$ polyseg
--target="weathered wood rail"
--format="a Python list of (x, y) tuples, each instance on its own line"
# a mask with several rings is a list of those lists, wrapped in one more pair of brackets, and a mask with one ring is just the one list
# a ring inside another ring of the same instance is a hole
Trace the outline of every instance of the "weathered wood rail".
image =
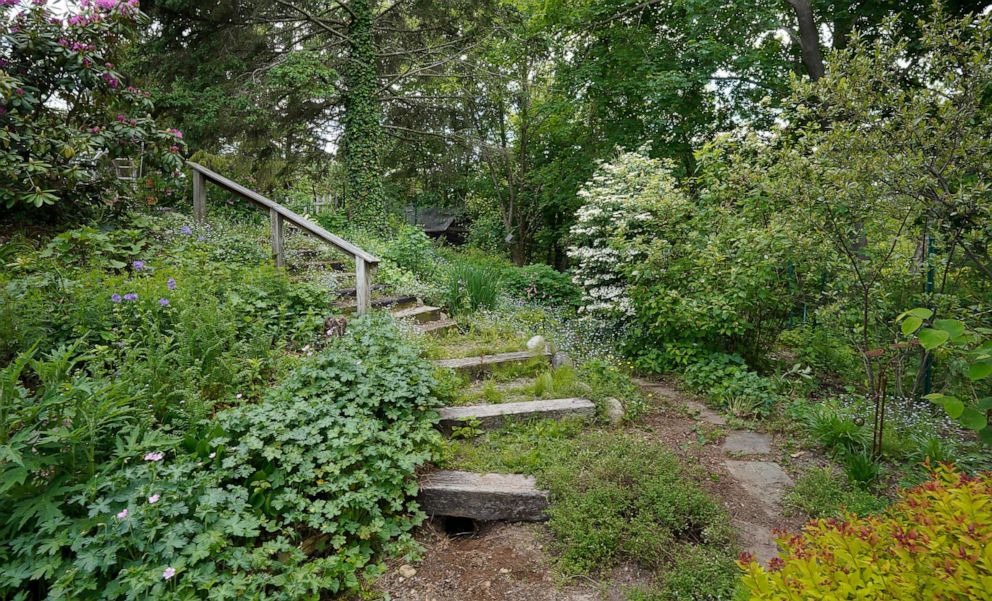
[(269, 213), (272, 251), (277, 267), (285, 267), (286, 261), (284, 246), (285, 223), (288, 223), (300, 230), (310, 234), (355, 259), (356, 283), (356, 303), (358, 315), (367, 313), (371, 306), (371, 278), (380, 262), (378, 258), (349, 242), (333, 234), (285, 207), (203, 166), (193, 162), (186, 162), (193, 172), (193, 208), (195, 220), (206, 221), (206, 182), (211, 182), (237, 195), (250, 202), (260, 209)]

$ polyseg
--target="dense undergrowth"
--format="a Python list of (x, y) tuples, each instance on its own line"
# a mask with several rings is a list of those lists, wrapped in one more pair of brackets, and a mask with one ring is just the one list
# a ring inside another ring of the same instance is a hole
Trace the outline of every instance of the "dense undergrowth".
[(360, 580), (378, 574), (384, 557), (412, 550), (409, 530), (424, 518), (412, 501), (415, 468), (429, 458), (439, 439), (433, 424), (440, 399), (432, 368), (406, 334), (386, 317), (352, 320), (343, 339), (324, 339), (323, 319), (332, 313), (330, 290), (308, 281), (294, 281), (265, 264), (257, 226), (224, 223), (212, 228), (194, 227), (175, 214), (161, 216), (134, 216), (116, 228), (71, 230), (39, 244), (22, 237), (3, 244), (1, 325), (5, 368), (0, 373), (0, 447), (3, 453), (0, 502), (0, 592), (19, 598), (233, 598), (300, 599), (360, 588)]

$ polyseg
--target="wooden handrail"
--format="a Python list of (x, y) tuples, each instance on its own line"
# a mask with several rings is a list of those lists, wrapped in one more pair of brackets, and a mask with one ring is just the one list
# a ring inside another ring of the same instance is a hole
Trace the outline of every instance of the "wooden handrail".
[(371, 277), (378, 265), (380, 259), (317, 225), (285, 207), (199, 164), (187, 160), (187, 164), (193, 171), (193, 201), (194, 217), (201, 222), (206, 220), (206, 182), (210, 181), (219, 186), (242, 197), (270, 214), (271, 238), (274, 258), (278, 267), (285, 267), (284, 238), (284, 226), (286, 222), (334, 247), (338, 250), (353, 257), (356, 262), (356, 296), (357, 312), (364, 315), (371, 307)]

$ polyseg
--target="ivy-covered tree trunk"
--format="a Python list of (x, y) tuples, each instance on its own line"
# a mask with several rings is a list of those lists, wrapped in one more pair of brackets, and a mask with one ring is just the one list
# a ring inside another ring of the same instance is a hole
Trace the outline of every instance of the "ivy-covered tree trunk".
[(348, 4), (352, 15), (348, 30), (350, 53), (345, 69), (347, 90), (345, 97), (344, 133), (342, 149), (347, 176), (347, 207), (352, 220), (358, 225), (373, 231), (383, 231), (386, 227), (385, 202), (381, 176), (380, 153), (382, 134), (378, 93), (378, 77), (376, 63), (376, 51), (373, 34), (373, 11), (369, 0), (353, 0)]

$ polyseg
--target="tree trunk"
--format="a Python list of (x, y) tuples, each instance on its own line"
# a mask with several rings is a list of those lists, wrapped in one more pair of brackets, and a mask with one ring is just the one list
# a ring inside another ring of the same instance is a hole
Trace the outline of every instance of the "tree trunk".
[(815, 81), (823, 77), (825, 70), (821, 50), (818, 30), (815, 21), (811, 5), (809, 0), (787, 0), (796, 15), (799, 32), (802, 60), (811, 79)]
[(376, 50), (373, 35), (373, 10), (369, 0), (350, 0), (349, 7), (353, 16), (348, 26), (349, 46), (349, 56), (345, 67), (346, 87), (343, 122), (344, 130), (342, 150), (346, 170), (348, 211), (356, 224), (371, 231), (381, 232), (386, 229), (385, 200), (381, 177), (380, 150), (383, 136), (378, 95), (378, 76), (376, 62)]

